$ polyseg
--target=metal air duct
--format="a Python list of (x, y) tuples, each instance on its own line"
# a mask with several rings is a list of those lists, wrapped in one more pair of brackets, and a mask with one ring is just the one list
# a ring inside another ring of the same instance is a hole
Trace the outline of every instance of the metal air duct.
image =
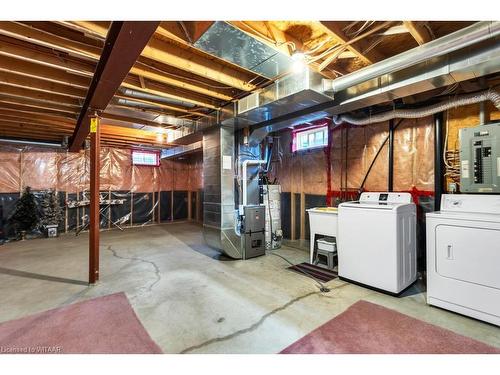
[[(349, 81), (344, 80), (344, 76), (330, 82), (336, 96), (333, 100), (264, 121), (254, 125), (254, 130), (249, 138), (252, 143), (260, 143), (268, 133), (328, 116), (337, 115), (406, 97), (445, 86), (499, 72), (500, 64), (499, 22), (480, 22), (465, 29), (434, 41), (432, 51), (436, 52), (437, 56), (425, 54), (427, 60), (417, 63), (422, 57), (421, 50), (424, 45), (403, 53), (404, 59), (399, 55), (374, 65), (362, 69), (349, 75)], [(390, 65), (394, 70), (366, 81), (366, 77), (374, 77), (373, 69), (379, 73), (387, 70)], [(443, 55), (437, 46), (442, 46), (443, 50), (450, 51), (453, 46), (454, 51)], [(382, 64), (387, 60), (398, 61), (398, 65), (391, 61), (387, 66)], [(350, 82), (351, 86), (344, 88), (345, 82)], [(466, 29), (472, 36), (467, 37)]]

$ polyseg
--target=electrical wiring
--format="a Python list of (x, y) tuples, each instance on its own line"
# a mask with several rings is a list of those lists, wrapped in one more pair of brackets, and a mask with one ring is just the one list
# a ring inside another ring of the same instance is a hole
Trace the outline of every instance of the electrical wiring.
[(375, 21), (365, 21), (363, 25), (357, 30), (353, 32), (348, 31), (344, 31), (344, 32), (348, 37), (353, 38), (357, 36), (363, 31), (375, 23)]
[(363, 52), (363, 54), (365, 54), (369, 52), (374, 49), (377, 45), (381, 43), (384, 38), (383, 36), (382, 36), (378, 38), (367, 47)]

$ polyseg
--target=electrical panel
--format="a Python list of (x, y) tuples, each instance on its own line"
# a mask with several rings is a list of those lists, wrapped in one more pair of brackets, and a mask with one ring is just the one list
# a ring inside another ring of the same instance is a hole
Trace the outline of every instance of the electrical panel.
[(461, 192), (479, 193), (500, 193), (500, 122), (494, 124), (482, 125), (477, 127), (460, 129), (459, 135), (460, 141), (460, 188)]

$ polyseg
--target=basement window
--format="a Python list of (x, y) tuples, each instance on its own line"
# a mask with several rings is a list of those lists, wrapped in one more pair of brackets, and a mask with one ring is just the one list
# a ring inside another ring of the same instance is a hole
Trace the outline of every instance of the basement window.
[(159, 166), (160, 164), (160, 153), (156, 151), (134, 150), (132, 150), (132, 164), (134, 165), (145, 166)]
[(328, 145), (328, 125), (323, 125), (305, 129), (298, 130), (293, 133), (292, 144), (292, 152), (307, 150), (317, 148), (324, 147)]

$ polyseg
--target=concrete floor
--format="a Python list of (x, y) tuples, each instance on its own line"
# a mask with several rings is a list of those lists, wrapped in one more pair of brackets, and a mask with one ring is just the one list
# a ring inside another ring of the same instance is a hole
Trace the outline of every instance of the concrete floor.
[[(376, 303), (500, 348), (500, 328), (443, 310), (425, 305), (425, 295), (416, 284), (401, 298), (392, 297), (338, 280), (328, 282), (331, 292), (321, 295), (312, 280), (287, 270), (287, 264), (280, 258), (269, 255), (245, 261), (226, 260), (204, 244), (200, 225), (188, 223), (177, 223), (116, 231), (109, 231), (101, 233), (101, 281), (95, 286), (87, 287), (87, 235), (65, 235), (57, 239), (42, 239), (11, 243), (0, 246), (0, 321), (10, 320), (78, 301), (122, 291), (126, 293), (145, 328), (165, 353), (276, 353), (362, 299)], [(283, 247), (278, 253), (297, 263), (308, 260), (308, 253), (292, 247)]]

